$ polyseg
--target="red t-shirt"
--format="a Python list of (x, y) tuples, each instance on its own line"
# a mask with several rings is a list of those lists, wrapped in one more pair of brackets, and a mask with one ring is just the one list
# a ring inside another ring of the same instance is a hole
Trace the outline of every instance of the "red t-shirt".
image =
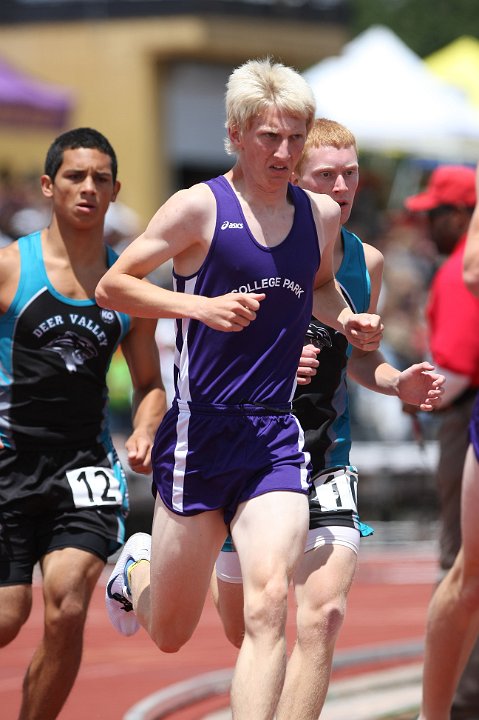
[(462, 278), (463, 260), (466, 238), (465, 234), (459, 241), (453, 252), (435, 274), (431, 286), (427, 308), (427, 314), (429, 326), (429, 344), (433, 362), (445, 369), (469, 377), (473, 387), (479, 387), (479, 300), (467, 289)]

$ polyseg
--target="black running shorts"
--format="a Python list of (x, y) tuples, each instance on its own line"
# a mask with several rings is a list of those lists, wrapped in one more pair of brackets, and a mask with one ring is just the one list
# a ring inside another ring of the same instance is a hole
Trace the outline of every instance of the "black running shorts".
[(128, 509), (126, 479), (113, 446), (101, 444), (92, 449), (41, 451), (23, 450), (18, 453), (10, 449), (0, 449), (0, 585), (31, 584), (34, 565), (46, 554), (65, 547), (79, 548), (92, 553), (105, 561), (125, 542), (125, 521)]

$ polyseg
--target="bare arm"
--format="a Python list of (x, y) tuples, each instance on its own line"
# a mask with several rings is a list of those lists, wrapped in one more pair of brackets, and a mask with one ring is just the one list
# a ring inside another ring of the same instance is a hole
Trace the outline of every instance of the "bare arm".
[[(418, 407), (424, 411), (430, 411), (437, 408), (442, 399), (444, 379), (443, 375), (434, 372), (434, 367), (426, 362), (413, 365), (402, 372), (387, 363), (379, 349), (371, 352), (366, 352), (354, 347), (348, 364), (348, 375), (361, 385), (381, 394), (396, 396), (404, 403)], [(371, 298), (369, 312), (375, 314), (382, 282), (382, 275), (384, 260), (382, 255), (376, 248), (365, 244), (364, 248), (366, 262), (371, 280)]]
[(343, 333), (352, 345), (370, 351), (378, 348), (382, 335), (382, 324), (379, 315), (366, 313), (354, 314), (347, 304), (335, 282), (333, 268), (333, 258), (334, 244), (339, 234), (340, 213), (339, 206), (329, 196), (312, 193), (308, 193), (311, 198), (320, 241), (321, 263), (316, 278), (313, 299), (313, 315), (329, 326)]
[(144, 277), (172, 258), (178, 273), (187, 276), (193, 275), (200, 267), (208, 251), (214, 229), (216, 207), (213, 195), (206, 185), (197, 185), (174, 194), (157, 212), (144, 232), (127, 248), (99, 282), (96, 291), (96, 299), (100, 306), (126, 312), (136, 317), (151, 318), (193, 318), (203, 322), (214, 329), (226, 331), (240, 331), (254, 320), (264, 294), (244, 294), (232, 293), (214, 298), (170, 291), (149, 283)]
[(438, 408), (441, 403), (445, 379), (443, 375), (435, 372), (434, 366), (427, 362), (415, 364), (401, 372), (385, 361), (380, 352), (377, 351), (363, 355), (358, 358), (353, 358), (354, 350), (348, 364), (348, 375), (361, 385), (381, 394), (396, 396), (405, 404), (415, 406), (424, 411), (430, 411)]
[[(479, 199), (472, 216), (468, 231), (463, 262), (463, 275), (464, 281), (470, 292), (479, 298)], [(479, 198), (479, 162), (476, 173), (476, 197)]]
[(156, 431), (166, 411), (166, 396), (161, 375), (159, 355), (155, 338), (156, 320), (133, 319), (132, 328), (122, 342), (122, 350), (129, 368), (133, 387), (132, 420), (133, 429), (132, 433), (125, 443), (128, 454), (128, 461), (133, 471), (140, 473), (148, 473), (151, 469), (151, 451)]

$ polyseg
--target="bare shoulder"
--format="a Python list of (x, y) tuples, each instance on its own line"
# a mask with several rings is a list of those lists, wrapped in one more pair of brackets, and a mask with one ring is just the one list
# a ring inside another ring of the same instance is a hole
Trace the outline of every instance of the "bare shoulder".
[(338, 204), (328, 195), (320, 193), (316, 193), (308, 190), (304, 191), (307, 193), (311, 201), (313, 208), (319, 212), (321, 216), (327, 219), (330, 217), (335, 218), (340, 215), (340, 209)]
[(205, 183), (199, 183), (189, 188), (180, 190), (173, 194), (162, 206), (155, 215), (153, 219), (158, 218), (170, 217), (175, 219), (179, 222), (187, 221), (192, 218), (196, 220), (209, 217), (215, 206), (215, 200), (213, 194), (209, 188)]
[(18, 242), (13, 242), (0, 250), (0, 312), (5, 312), (8, 308), (15, 294), (18, 284), (20, 272), (20, 256)]
[(306, 191), (311, 200), (311, 204), (321, 250), (322, 253), (327, 245), (333, 246), (340, 229), (340, 218), (341, 214), (340, 207), (329, 195)]
[(364, 254), (365, 256), (366, 265), (370, 273), (373, 272), (382, 271), (384, 264), (384, 257), (382, 253), (375, 247), (367, 243), (363, 243)]
[(370, 298), (370, 304), (368, 310), (371, 313), (376, 313), (382, 284), (384, 261), (384, 256), (378, 249), (371, 245), (364, 243), (363, 244), (366, 266), (369, 273), (371, 283)]
[(155, 269), (170, 260), (174, 261), (175, 269), (179, 274), (189, 275), (194, 273), (201, 264), (208, 251), (216, 221), (216, 206), (214, 196), (208, 187), (203, 183), (176, 192), (159, 208), (142, 234), (125, 249), (109, 273), (125, 273), (144, 278)]
[(215, 204), (215, 201), (213, 193), (209, 186), (205, 182), (201, 182), (181, 191), (180, 192), (188, 196), (190, 204), (202, 203), (200, 204), (207, 203)]
[(187, 189), (180, 190), (173, 194), (159, 209), (151, 220), (144, 234), (144, 238), (165, 238), (171, 244), (185, 247), (192, 241), (197, 241), (202, 237), (207, 237), (214, 225), (216, 217), (216, 203), (212, 192), (205, 183), (200, 183)]

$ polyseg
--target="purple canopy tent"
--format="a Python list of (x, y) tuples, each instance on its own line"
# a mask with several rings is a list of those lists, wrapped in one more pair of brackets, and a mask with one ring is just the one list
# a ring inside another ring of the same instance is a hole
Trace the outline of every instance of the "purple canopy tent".
[(14, 127), (19, 129), (26, 128), (42, 128), (59, 130), (66, 126), (69, 112), (72, 105), (72, 98), (69, 92), (62, 88), (34, 79), (15, 69), (1, 58), (0, 60), (0, 126)]

